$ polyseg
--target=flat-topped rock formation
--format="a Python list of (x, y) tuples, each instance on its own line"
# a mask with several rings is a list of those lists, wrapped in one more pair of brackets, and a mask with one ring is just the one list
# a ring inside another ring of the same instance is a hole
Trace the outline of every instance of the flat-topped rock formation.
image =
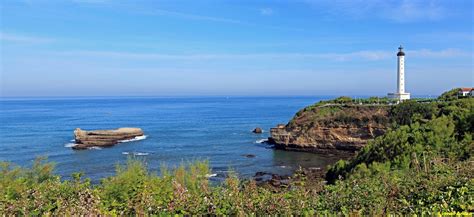
[(138, 136), (142, 136), (144, 135), (143, 131), (139, 128), (120, 128), (113, 130), (97, 130), (87, 131), (77, 128), (74, 132), (75, 141), (76, 145), (71, 148), (76, 149), (86, 149), (90, 147), (109, 147), (115, 145), (121, 141), (126, 140), (133, 139)]

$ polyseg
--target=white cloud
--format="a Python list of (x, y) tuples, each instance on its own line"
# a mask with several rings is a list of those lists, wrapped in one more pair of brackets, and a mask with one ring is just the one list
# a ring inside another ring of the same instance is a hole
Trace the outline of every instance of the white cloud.
[(474, 35), (470, 32), (460, 32), (438, 31), (432, 31), (434, 32), (415, 33), (410, 35), (411, 43), (429, 43), (436, 44), (449, 42), (450, 43), (454, 42), (469, 41), (474, 41)]
[(451, 49), (447, 49), (436, 51), (425, 49), (416, 50), (409, 52), (409, 53), (415, 57), (432, 58), (441, 58), (460, 57), (466, 57), (473, 56), (473, 54), (472, 53), (468, 53), (458, 49), (454, 49), (450, 48)]
[[(123, 11), (127, 11), (131, 13), (153, 16), (164, 16), (190, 20), (197, 20), (204, 21), (221, 23), (234, 24), (244, 26), (256, 26), (264, 28), (280, 30), (287, 31), (306, 31), (305, 29), (292, 27), (279, 26), (267, 25), (263, 25), (250, 21), (231, 18), (212, 16), (186, 12), (180, 11), (169, 10), (158, 8), (152, 6), (148, 7), (143, 7), (136, 4), (129, 4), (121, 2), (106, 0), (72, 0), (76, 3), (79, 3), (106, 7), (112, 9)], [(261, 14), (267, 16), (274, 14), (274, 10), (270, 8), (262, 8), (260, 11)]]
[(73, 0), (73, 2), (81, 4), (87, 4), (99, 6), (100, 5), (105, 7), (119, 10), (124, 11), (129, 11), (133, 13), (148, 15), (166, 16), (180, 18), (184, 19), (197, 20), (209, 21), (226, 23), (241, 24), (248, 24), (248, 23), (238, 20), (226, 18), (195, 14), (191, 13), (168, 10), (151, 7), (144, 7), (137, 4), (120, 3), (116, 1), (104, 0)]
[(272, 8), (264, 8), (260, 9), (260, 14), (264, 16), (269, 16), (273, 14), (274, 12)]
[(379, 18), (386, 19), (398, 22), (408, 22), (426, 20), (437, 20), (443, 18), (446, 13), (445, 9), (441, 6), (440, 1), (436, 0), (429, 0), (427, 1), (417, 0), (343, 0), (303, 0), (316, 10), (322, 11), (333, 16), (339, 16), (344, 15), (358, 19), (378, 17)]
[(101, 4), (110, 2), (110, 0), (72, 0), (72, 2), (77, 3), (93, 4)]
[(54, 41), (54, 39), (41, 37), (29, 36), (14, 34), (0, 32), (0, 41), (12, 42), (21, 43), (49, 43)]
[(410, 0), (403, 0), (399, 5), (390, 11), (390, 13), (387, 13), (387, 17), (393, 20), (403, 22), (419, 20), (437, 20), (443, 17), (444, 15), (442, 7), (438, 5), (435, 1), (423, 2)]
[[(396, 57), (394, 51), (361, 50), (363, 51), (348, 52), (346, 53), (246, 53), (240, 54), (222, 53), (208, 54), (204, 53), (200, 54), (173, 54), (151, 53), (118, 52), (104, 51), (80, 51), (60, 52), (55, 54), (62, 55), (75, 56), (92, 57), (129, 59), (148, 60), (222, 60), (226, 59), (230, 60), (245, 59), (314, 59), (312, 60), (321, 59), (336, 61), (349, 61), (353, 60), (370, 61), (375, 61), (388, 59)], [(468, 57), (473, 54), (460, 50), (451, 48), (442, 50), (434, 51), (429, 49), (411, 50), (406, 50), (407, 56), (426, 58), (443, 58)]]
[(158, 9), (154, 9), (144, 13), (148, 13), (157, 15), (161, 15), (172, 16), (182, 18), (197, 20), (213, 21), (218, 22), (230, 23), (239, 24), (245, 24), (247, 23), (237, 20), (224, 18), (208, 16), (198, 15), (173, 11)]
[[(201, 15), (194, 14), (160, 9), (146, 9), (140, 8), (142, 9), (136, 9), (132, 12), (139, 13), (148, 15), (159, 16), (166, 16), (192, 20), (199, 20), (206, 21), (223, 23), (234, 24), (245, 26), (258, 26), (264, 28), (280, 30), (289, 31), (306, 31), (305, 29), (299, 28), (281, 26), (267, 25), (263, 25), (247, 21), (240, 20), (227, 18), (218, 17)], [(268, 8), (264, 9), (261, 9), (265, 11), (260, 11), (262, 15), (268, 16), (274, 13), (273, 9)]]

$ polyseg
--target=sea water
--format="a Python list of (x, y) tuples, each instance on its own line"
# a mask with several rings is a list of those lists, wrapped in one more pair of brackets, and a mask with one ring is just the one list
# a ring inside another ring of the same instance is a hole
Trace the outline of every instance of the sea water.
[[(48, 157), (48, 160), (56, 163), (55, 172), (65, 178), (74, 172), (82, 172), (96, 183), (102, 178), (113, 175), (117, 164), (124, 164), (131, 156), (143, 160), (151, 171), (159, 172), (161, 166), (175, 167), (181, 164), (199, 160), (208, 160), (215, 176), (222, 177), (230, 170), (235, 170), (241, 177), (251, 177), (258, 171), (282, 174), (290, 174), (300, 167), (323, 167), (337, 160), (332, 156), (275, 150), (265, 143), (270, 128), (280, 123), (287, 123), (299, 109), (317, 102), (328, 97), (141, 97), (98, 97), (94, 98), (46, 98), (38, 99), (16, 98), (4, 98), (0, 100), (0, 161), (9, 161), (22, 166), (29, 166), (36, 157)], [(120, 127), (138, 127), (143, 129), (145, 136), (122, 142), (111, 148), (91, 148), (87, 150), (74, 150), (70, 147), (74, 144), (73, 132), (76, 127), (86, 130), (119, 128)], [(264, 134), (255, 134), (251, 132), (256, 126), (264, 129)]]

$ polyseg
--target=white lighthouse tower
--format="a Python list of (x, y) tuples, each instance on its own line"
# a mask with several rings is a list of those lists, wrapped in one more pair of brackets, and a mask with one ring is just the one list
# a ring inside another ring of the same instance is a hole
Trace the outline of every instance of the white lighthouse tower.
[(389, 93), (388, 96), (393, 99), (397, 99), (399, 101), (407, 100), (410, 99), (410, 93), (406, 93), (405, 90), (405, 53), (403, 52), (403, 48), (401, 45), (397, 54), (398, 59), (397, 78), (397, 92), (395, 93)]

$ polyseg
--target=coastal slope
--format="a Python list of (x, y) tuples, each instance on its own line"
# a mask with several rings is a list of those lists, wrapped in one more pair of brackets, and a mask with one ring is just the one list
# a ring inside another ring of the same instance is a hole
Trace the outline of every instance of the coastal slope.
[(342, 151), (356, 151), (366, 145), (367, 141), (385, 133), (389, 126), (390, 122), (389, 116), (390, 106), (386, 104), (365, 104), (343, 103), (327, 103), (321, 102), (303, 109), (298, 112), (288, 124), (284, 125), (279, 125), (271, 130), (270, 143), (274, 144), (277, 149), (314, 152), (322, 153)]

